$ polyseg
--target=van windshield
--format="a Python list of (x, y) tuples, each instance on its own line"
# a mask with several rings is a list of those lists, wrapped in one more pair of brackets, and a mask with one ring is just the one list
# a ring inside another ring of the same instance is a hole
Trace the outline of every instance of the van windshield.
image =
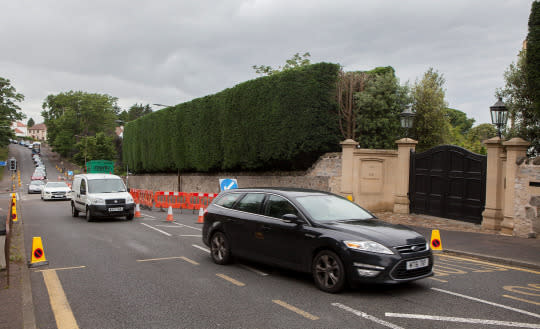
[(88, 193), (108, 193), (125, 192), (126, 189), (121, 179), (94, 179), (88, 181)]

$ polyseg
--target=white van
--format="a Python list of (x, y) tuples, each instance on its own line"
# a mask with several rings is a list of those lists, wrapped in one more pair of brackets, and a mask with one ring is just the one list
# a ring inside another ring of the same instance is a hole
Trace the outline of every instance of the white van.
[(78, 217), (79, 212), (85, 212), (87, 221), (91, 221), (96, 217), (120, 217), (125, 216), (127, 220), (133, 220), (135, 206), (133, 197), (128, 193), (123, 181), (119, 176), (108, 174), (83, 174), (79, 175), (75, 175), (71, 190), (71, 207), (73, 217)]

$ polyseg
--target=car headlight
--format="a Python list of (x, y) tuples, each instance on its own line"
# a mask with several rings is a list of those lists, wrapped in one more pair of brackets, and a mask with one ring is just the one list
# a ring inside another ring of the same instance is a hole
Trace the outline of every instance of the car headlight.
[(99, 205), (105, 205), (105, 200), (101, 198), (91, 198), (93, 199), (88, 199), (90, 202), (90, 204)]
[(127, 195), (129, 196), (126, 198), (126, 203), (134, 203), (134, 200), (132, 196), (131, 195)]
[(379, 243), (372, 241), (344, 241), (344, 244), (349, 248), (355, 250), (371, 252), (375, 253), (388, 254), (393, 254), (393, 252), (388, 248)]

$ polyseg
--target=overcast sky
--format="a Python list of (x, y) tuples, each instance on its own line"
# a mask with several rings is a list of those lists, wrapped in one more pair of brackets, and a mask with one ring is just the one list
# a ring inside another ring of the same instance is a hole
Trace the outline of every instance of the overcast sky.
[(42, 104), (47, 95), (72, 90), (108, 94), (118, 98), (118, 104), (126, 110), (135, 103), (172, 105), (217, 92), (258, 76), (251, 66), (263, 64), (277, 67), (297, 53), (311, 52), (311, 63), (326, 61), (341, 64), (345, 70), (369, 70), (378, 66), (393, 66), (401, 83), (413, 82), (431, 67), (443, 74), (446, 80), (446, 99), (450, 107), (458, 109), (475, 119), (477, 124), (489, 122), (489, 107), (495, 103), (494, 90), (504, 85), (503, 73), (515, 61), (528, 31), (527, 25), (532, 0), (260, 0), (95, 0), (89, 1), (67, 0), (17, 1), (0, 0), (0, 76), (11, 80), (12, 85), (25, 96), (25, 101), (20, 104), (25, 114), (39, 123)]

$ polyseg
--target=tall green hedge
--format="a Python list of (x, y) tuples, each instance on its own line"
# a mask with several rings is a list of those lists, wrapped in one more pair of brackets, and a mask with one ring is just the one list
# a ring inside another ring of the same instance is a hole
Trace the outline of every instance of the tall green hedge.
[(255, 170), (286, 170), (307, 169), (320, 154), (339, 149), (339, 136), (337, 106), (335, 96), (339, 65), (328, 63), (318, 63), (245, 82), (213, 95), (200, 98), (149, 114), (127, 124), (124, 131), (123, 156), (131, 169), (141, 172), (186, 171)]

